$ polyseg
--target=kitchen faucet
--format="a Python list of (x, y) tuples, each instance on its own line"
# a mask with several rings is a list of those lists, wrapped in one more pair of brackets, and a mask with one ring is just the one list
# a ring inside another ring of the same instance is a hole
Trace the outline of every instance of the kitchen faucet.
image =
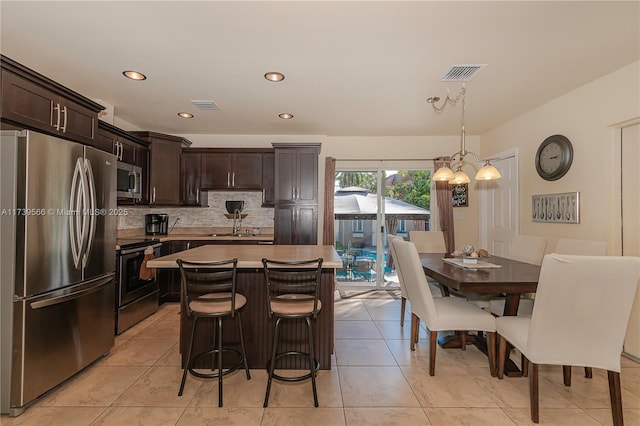
[(239, 209), (236, 209), (234, 212), (233, 233), (234, 237), (240, 235), (240, 230), (242, 222), (242, 218), (241, 213)]

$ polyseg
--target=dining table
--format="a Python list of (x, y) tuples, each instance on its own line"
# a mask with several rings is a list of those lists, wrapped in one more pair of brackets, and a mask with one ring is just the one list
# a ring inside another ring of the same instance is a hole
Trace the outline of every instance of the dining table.
[[(502, 295), (506, 297), (503, 316), (512, 316), (517, 315), (521, 295), (525, 293), (535, 293), (540, 275), (540, 266), (497, 256), (479, 259), (477, 264), (463, 262), (463, 258), (457, 258), (445, 253), (420, 253), (420, 259), (425, 275), (438, 282), (442, 288), (444, 296), (450, 296), (450, 293), (459, 293), (472, 299), (480, 295)], [(460, 341), (454, 336), (447, 336), (439, 340), (439, 344), (444, 348), (460, 347)], [(522, 374), (516, 365), (508, 360), (505, 373), (509, 376), (517, 376)], [(481, 350), (486, 349), (486, 341), (479, 336), (475, 336), (474, 342)]]

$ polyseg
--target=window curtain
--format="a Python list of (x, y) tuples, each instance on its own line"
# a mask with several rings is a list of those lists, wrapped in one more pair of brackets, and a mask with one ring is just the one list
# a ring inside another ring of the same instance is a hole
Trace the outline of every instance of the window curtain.
[[(455, 250), (454, 223), (453, 216), (453, 206), (451, 190), (448, 182), (438, 182), (435, 183), (438, 208), (440, 229), (443, 231), (447, 252), (450, 253)], [(451, 158), (449, 157), (440, 157), (434, 159), (435, 171), (444, 166), (449, 166)]]
[(334, 216), (334, 201), (335, 179), (335, 158), (330, 157), (326, 157), (325, 162), (325, 171), (324, 192), (325, 198), (324, 202), (323, 239), (323, 245), (335, 245), (335, 232), (334, 227), (335, 223)]

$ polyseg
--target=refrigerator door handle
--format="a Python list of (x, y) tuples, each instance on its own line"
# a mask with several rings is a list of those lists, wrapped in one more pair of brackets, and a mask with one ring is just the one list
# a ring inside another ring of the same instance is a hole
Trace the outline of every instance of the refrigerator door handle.
[(83, 220), (85, 223), (88, 219), (88, 225), (87, 229), (88, 235), (86, 236), (85, 247), (82, 254), (82, 264), (84, 268), (87, 265), (95, 235), (96, 219), (96, 215), (102, 213), (96, 210), (96, 193), (94, 176), (90, 161), (85, 158), (84, 162), (87, 185), (85, 189), (87, 194), (86, 199), (89, 205), (88, 210), (84, 212)]
[(103, 286), (113, 280), (113, 275), (109, 275), (109, 276), (98, 279), (96, 283), (90, 287), (81, 289), (68, 294), (61, 295), (30, 303), (31, 309), (39, 309), (55, 305), (83, 297), (101, 290)]
[(84, 192), (82, 174), (82, 158), (78, 157), (76, 161), (70, 191), (70, 202), (69, 208), (70, 212), (69, 219), (70, 244), (75, 268), (79, 270), (82, 251), (83, 233), (81, 221), (82, 219), (81, 212), (82, 196)]

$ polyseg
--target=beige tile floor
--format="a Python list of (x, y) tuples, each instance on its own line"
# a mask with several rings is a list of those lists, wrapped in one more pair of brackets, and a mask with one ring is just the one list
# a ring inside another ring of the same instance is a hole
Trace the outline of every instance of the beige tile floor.
[[(224, 378), (224, 408), (217, 408), (217, 383), (189, 377), (182, 397), (176, 396), (181, 375), (178, 348), (178, 305), (164, 304), (156, 314), (119, 336), (111, 353), (39, 400), (22, 415), (15, 418), (1, 417), (1, 425), (279, 425), (530, 425), (527, 378), (507, 378), (500, 380), (490, 377), (486, 357), (471, 345), (466, 351), (438, 348), (436, 374), (433, 378), (428, 375), (428, 345), (426, 329), (421, 331), (421, 340), (415, 352), (409, 351), (409, 314), (402, 329), (399, 323), (400, 304), (397, 293), (382, 291), (342, 299), (336, 292), (335, 354), (332, 371), (320, 371), (318, 379), (319, 408), (313, 408), (310, 383), (274, 383), (268, 409), (262, 408), (267, 374), (261, 370), (252, 370), (252, 380), (248, 381), (240, 370)], [(580, 369), (574, 367), (573, 386), (563, 387), (561, 368), (545, 367), (541, 369), (541, 425), (610, 425), (611, 420), (606, 372), (596, 370), (591, 381), (582, 377)], [(625, 425), (640, 425), (640, 365), (623, 358), (622, 380)]]

